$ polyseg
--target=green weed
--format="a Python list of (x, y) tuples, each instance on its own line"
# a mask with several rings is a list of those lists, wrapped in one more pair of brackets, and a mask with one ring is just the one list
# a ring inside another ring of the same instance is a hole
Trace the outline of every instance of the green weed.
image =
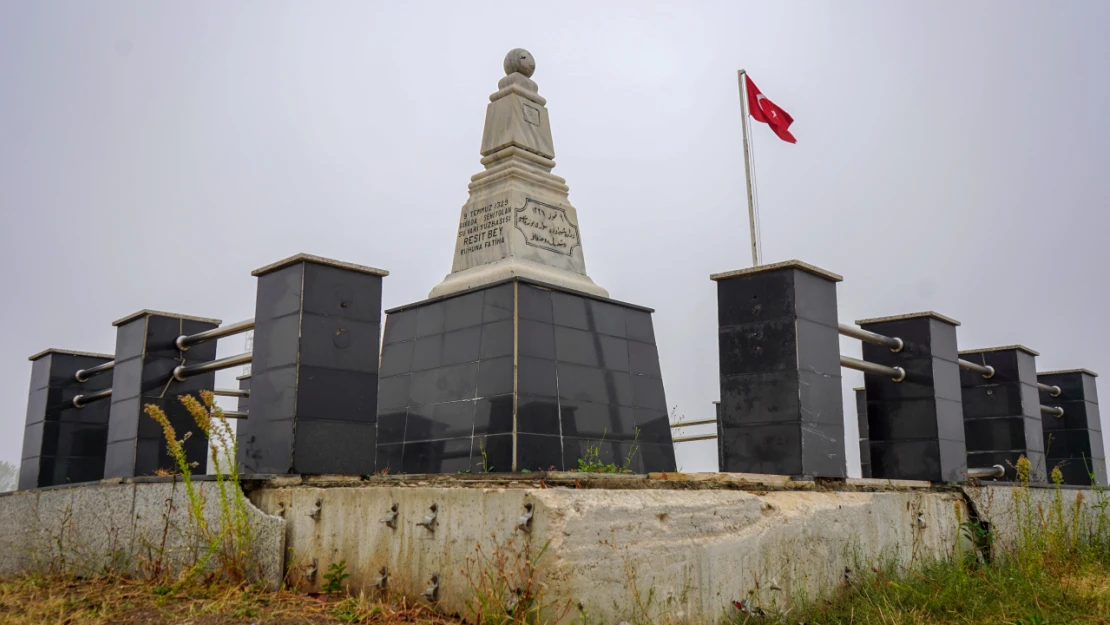
[(607, 430), (603, 432), (601, 440), (596, 444), (588, 444), (584, 457), (578, 459), (578, 472), (589, 473), (597, 473), (620, 474), (632, 472), (630, 468), (632, 461), (639, 449), (638, 444), (639, 428), (635, 432), (635, 438), (621, 466), (614, 463), (605, 463), (601, 461), (601, 447), (604, 443)]
[[(237, 462), (237, 442), (231, 427), (210, 391), (200, 391), (201, 400), (189, 394), (178, 397), (200, 430), (208, 439), (214, 465), (216, 482), (219, 495), (219, 516), (217, 526), (212, 528), (204, 514), (205, 500), (193, 483), (191, 471), (199, 464), (188, 462), (183, 445), (193, 434), (188, 431), (178, 440), (177, 433), (162, 408), (148, 403), (143, 410), (162, 427), (169, 454), (174, 461), (186, 492), (190, 522), (195, 526), (203, 547), (173, 588), (178, 589), (199, 572), (212, 568), (218, 574), (233, 582), (239, 583), (248, 581), (252, 573), (251, 548), (252, 538), (246, 497), (240, 488)], [(160, 557), (152, 572), (157, 577), (165, 572)], [(224, 467), (221, 459), (230, 459), (230, 467)], [(210, 568), (213, 558), (215, 566)]]
[(323, 575), (325, 582), (322, 588), (323, 592), (330, 594), (340, 592), (343, 588), (342, 582), (350, 576), (346, 571), (346, 560), (341, 560), (340, 562), (331, 564), (327, 573)]

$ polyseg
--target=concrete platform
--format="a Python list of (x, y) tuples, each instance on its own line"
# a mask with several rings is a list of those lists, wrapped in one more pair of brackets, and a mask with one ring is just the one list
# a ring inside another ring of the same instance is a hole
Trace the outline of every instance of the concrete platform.
[[(376, 592), (385, 566), (387, 591), (421, 599), (434, 575), (439, 583), (432, 601), (446, 613), (465, 613), (465, 601), (475, 595), (478, 573), (507, 562), (505, 577), (517, 585), (529, 574), (539, 581), (550, 617), (618, 622), (640, 619), (716, 619), (731, 612), (733, 601), (755, 597), (764, 605), (782, 605), (828, 592), (879, 560), (908, 567), (951, 555), (960, 539), (959, 522), (975, 512), (1004, 534), (1013, 505), (1012, 486), (934, 487), (927, 483), (878, 480), (795, 481), (785, 477), (733, 474), (588, 475), (573, 473), (373, 476), (251, 476), (243, 480), (260, 534), (255, 553), (272, 584), (282, 576), (305, 588), (319, 588), (330, 564), (346, 561), (350, 589)], [(58, 556), (53, 537), (88, 537), (62, 540), (64, 554), (69, 548), (97, 567), (120, 548), (134, 560), (155, 531), (173, 485), (161, 479), (40, 490), (0, 497), (0, 573), (9, 574), (47, 566)], [(183, 505), (169, 514), (182, 544), (188, 544), (188, 520)], [(1032, 488), (1033, 499), (1047, 501), (1056, 491)], [(88, 536), (119, 536), (115, 546)], [(1064, 491), (1071, 502), (1080, 489)]]

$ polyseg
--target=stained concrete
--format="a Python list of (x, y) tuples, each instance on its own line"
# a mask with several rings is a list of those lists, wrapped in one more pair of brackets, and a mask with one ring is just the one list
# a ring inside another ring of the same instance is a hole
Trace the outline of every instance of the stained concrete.
[[(425, 590), (433, 574), (439, 577), (438, 607), (448, 613), (465, 612), (465, 601), (474, 594), (474, 585), (464, 569), (481, 559), (477, 551), (534, 557), (547, 547), (537, 564), (547, 600), (569, 601), (572, 607), (566, 618), (585, 616), (613, 622), (642, 618), (641, 605), (651, 618), (716, 618), (730, 609), (732, 601), (756, 595), (766, 604), (782, 604), (800, 596), (815, 596), (852, 577), (860, 564), (890, 559), (903, 565), (948, 556), (959, 538), (957, 507), (966, 519), (965, 501), (958, 489), (935, 490), (922, 483), (862, 480), (838, 484), (839, 491), (778, 476), (685, 475), (627, 476), (604, 478), (551, 474), (539, 479), (446, 479), (441, 477), (339, 481), (323, 478), (257, 484), (249, 496), (262, 511), (284, 515), (294, 578), (345, 560), (351, 589), (373, 590), (383, 565), (390, 571), (389, 589), (413, 597)], [(528, 503), (534, 506), (529, 532), (516, 528)], [(419, 524), (436, 504), (436, 521), (432, 531)], [(393, 529), (382, 522), (395, 503), (399, 512)], [(305, 583), (316, 588), (322, 581), (319, 574)]]
[(1091, 527), (1095, 510), (1107, 508), (1110, 492), (1070, 486), (1053, 487), (1047, 486), (1025, 489), (1020, 489), (1007, 485), (982, 484), (962, 487), (977, 518), (989, 523), (995, 558), (1011, 549), (1019, 538), (1019, 529), (1062, 522), (1068, 528), (1079, 514), (1079, 527)]
[[(503, 557), (514, 585), (529, 568), (518, 563), (535, 559), (534, 573), (549, 607), (545, 617), (610, 622), (668, 619), (714, 620), (733, 613), (732, 602), (754, 596), (764, 605), (781, 605), (827, 593), (879, 562), (911, 567), (953, 554), (961, 540), (960, 522), (974, 516), (989, 523), (1001, 546), (1016, 536), (1015, 510), (1049, 510), (1059, 495), (1064, 510), (1090, 510), (1100, 493), (1075, 489), (1033, 488), (1019, 491), (1007, 485), (953, 487), (889, 480), (796, 481), (780, 476), (725, 474), (669, 474), (602, 476), (567, 473), (437, 476), (255, 476), (244, 480), (255, 535), (254, 554), (263, 579), (276, 584), (283, 576), (305, 589), (320, 589), (329, 565), (346, 562), (349, 589), (375, 593), (382, 567), (388, 569), (387, 590), (418, 599), (434, 574), (440, 580), (434, 603), (446, 613), (466, 613), (466, 601), (475, 596), (475, 580)], [(0, 574), (53, 568), (89, 572), (104, 568), (141, 571), (166, 531), (164, 560), (185, 562), (195, 545), (181, 486), (165, 480), (137, 480), (28, 491), (0, 497)], [(205, 517), (214, 522), (218, 514), (218, 493), (211, 481), (197, 484), (206, 497)], [(394, 503), (398, 513), (392, 527), (384, 521)], [(520, 525), (528, 503), (533, 507), (531, 521)], [(437, 509), (434, 522), (423, 525), (433, 503)]]
[[(103, 482), (8, 493), (0, 497), (0, 574), (57, 571), (86, 575), (104, 572), (144, 573), (160, 563), (175, 572), (194, 561), (199, 545), (199, 537), (189, 517), (187, 496), (181, 482), (167, 479), (133, 481), (107, 480)], [(282, 519), (265, 514), (248, 503), (248, 513), (256, 578), (277, 587), (283, 579), (284, 523)], [(193, 484), (204, 502), (204, 518), (213, 526), (218, 525), (220, 512), (218, 485), (215, 481), (198, 481)]]

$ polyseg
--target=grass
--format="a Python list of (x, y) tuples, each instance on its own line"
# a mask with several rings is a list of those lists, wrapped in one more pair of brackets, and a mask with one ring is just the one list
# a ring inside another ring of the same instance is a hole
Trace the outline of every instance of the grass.
[(1064, 503), (1059, 470), (1052, 472), (1056, 487), (1049, 502), (1039, 502), (1030, 495), (1028, 462), (1023, 457), (1018, 463), (1018, 475), (1024, 483), (1015, 490), (1011, 508), (1003, 513), (1013, 515), (1014, 531), (1002, 545), (974, 521), (959, 519), (968, 544), (978, 544), (979, 549), (959, 546), (949, 559), (904, 571), (889, 566), (872, 569), (860, 579), (842, 587), (830, 598), (783, 612), (751, 617), (736, 609), (732, 616), (735, 623), (891, 625), (895, 624), (1024, 625), (1110, 624), (1110, 518), (1107, 513), (1110, 496), (1104, 489), (1092, 489), (1090, 502), (1080, 495), (1072, 506)]
[(68, 625), (132, 625), (163, 624), (216, 625), (245, 624), (272, 625), (362, 623), (418, 623), (432, 625), (455, 623), (422, 607), (387, 603), (342, 595), (307, 594), (286, 590), (271, 592), (248, 586), (220, 583), (196, 583), (170, 593), (146, 580), (111, 577), (84, 579), (59, 576), (27, 576), (0, 580), (0, 622), (4, 625), (39, 625), (45, 623), (64, 623)]
[[(991, 530), (973, 518), (965, 519), (960, 504), (953, 511), (963, 535), (947, 559), (906, 568), (877, 564), (861, 567), (827, 597), (815, 601), (795, 602), (787, 611), (757, 604), (755, 595), (743, 598), (722, 619), (729, 625), (927, 625), (1035, 625), (1110, 624), (1110, 493), (1098, 487), (1072, 498), (1064, 497), (1059, 470), (1052, 472), (1056, 490), (1033, 490), (1029, 484), (1029, 462), (1022, 459), (1016, 468), (1023, 483), (1012, 491), (1012, 501), (987, 516), (1013, 521), (1009, 531)], [(0, 580), (0, 625), (55, 623), (74, 625), (159, 623), (201, 625), (244, 624), (396, 623), (498, 625), (527, 625), (585, 616), (574, 612), (571, 597), (544, 597), (544, 573), (539, 563), (547, 549), (529, 550), (526, 535), (515, 532), (504, 542), (478, 543), (462, 567), (469, 595), (461, 621), (400, 597), (363, 593), (353, 596), (343, 589), (347, 562), (335, 563), (325, 576), (327, 593), (306, 593), (287, 588), (271, 592), (249, 584), (241, 550), (248, 538), (238, 536), (236, 502), (233, 496), (205, 537), (214, 567), (192, 567), (176, 576), (163, 569), (142, 578), (108, 574), (91, 577), (29, 575)], [(668, 620), (653, 620), (644, 604), (621, 606), (637, 625), (671, 625)], [(630, 570), (628, 583), (639, 598), (635, 575)], [(169, 430), (166, 438), (176, 442), (176, 434)], [(611, 557), (600, 549), (597, 558)], [(189, 466), (179, 467), (186, 476)]]
[(601, 460), (601, 446), (605, 441), (605, 434), (607, 430), (603, 433), (601, 440), (595, 444), (588, 444), (585, 453), (584, 457), (578, 459), (577, 472), (586, 473), (603, 473), (616, 474), (631, 473), (631, 464), (639, 449), (637, 444), (639, 433), (639, 428), (635, 428), (635, 438), (621, 466), (614, 463), (606, 463)]
[(1023, 567), (1012, 565), (985, 566), (977, 570), (964, 570), (950, 563), (933, 564), (904, 576), (890, 570), (876, 570), (863, 581), (842, 590), (830, 600), (813, 604), (768, 618), (746, 619), (737, 612), (736, 622), (820, 625), (846, 623), (858, 625), (924, 624), (998, 625), (1091, 624), (1110, 623), (1110, 567), (1096, 563), (1072, 567), (1064, 573), (1053, 567), (1031, 577)]

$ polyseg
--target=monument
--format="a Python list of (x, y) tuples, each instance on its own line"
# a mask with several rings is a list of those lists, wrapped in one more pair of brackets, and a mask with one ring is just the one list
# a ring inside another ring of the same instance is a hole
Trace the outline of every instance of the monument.
[(431, 291), (430, 297), (437, 297), (515, 277), (528, 278), (606, 298), (609, 292), (595, 284), (586, 274), (576, 209), (569, 203), (566, 180), (551, 173), (555, 165), (552, 135), (545, 98), (539, 95), (538, 86), (531, 78), (536, 66), (532, 55), (524, 49), (514, 49), (506, 57), (504, 63), (505, 77), (500, 80), (487, 108), (481, 151), (485, 171), (471, 177), (470, 198), (461, 211), (451, 273)]
[(407, 473), (499, 472), (572, 469), (589, 453), (596, 451), (601, 462), (625, 465), (634, 472), (675, 470), (675, 461), (650, 309), (613, 300), (586, 275), (581, 228), (564, 179), (552, 174), (554, 151), (549, 113), (534, 81), (535, 59), (524, 49), (513, 49), (504, 60), (505, 73), (487, 109), (481, 149), (484, 171), (471, 177), (468, 200), (461, 210), (451, 273), (430, 292), (429, 299), (387, 311), (379, 376), (376, 470)]

